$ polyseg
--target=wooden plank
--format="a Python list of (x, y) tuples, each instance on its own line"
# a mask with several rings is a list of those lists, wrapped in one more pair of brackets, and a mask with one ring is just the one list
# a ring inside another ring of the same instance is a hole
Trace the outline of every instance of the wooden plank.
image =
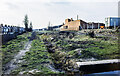
[(105, 72), (109, 71), (120, 70), (120, 59), (114, 59), (112, 60), (105, 60), (95, 61), (81, 62), (77, 62), (78, 68), (79, 66), (79, 71), (81, 71), (85, 74), (94, 73)]
[(115, 63), (116, 63), (120, 62), (120, 59), (113, 59), (111, 60), (106, 60), (94, 61), (82, 62), (76, 62), (78, 66), (87, 65), (91, 65), (102, 64)]

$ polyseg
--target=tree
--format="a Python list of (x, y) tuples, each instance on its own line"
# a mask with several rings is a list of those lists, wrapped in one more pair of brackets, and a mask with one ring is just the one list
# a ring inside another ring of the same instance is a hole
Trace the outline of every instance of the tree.
[(24, 21), (25, 29), (27, 32), (28, 30), (28, 26), (29, 22), (27, 14), (26, 13), (23, 23)]

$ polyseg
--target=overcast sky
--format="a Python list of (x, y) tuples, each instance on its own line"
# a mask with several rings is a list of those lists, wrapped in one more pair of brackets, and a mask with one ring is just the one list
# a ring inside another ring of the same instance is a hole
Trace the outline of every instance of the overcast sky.
[(120, 0), (0, 0), (0, 24), (2, 23), (4, 24), (20, 26), (24, 26), (23, 23), (24, 18), (25, 14), (27, 14), (29, 18), (29, 21), (32, 21), (34, 29), (39, 28), (47, 27), (50, 20), (52, 26), (57, 25), (58, 25), (62, 24), (65, 20), (67, 18), (73, 18), (75, 20), (77, 16), (78, 15), (79, 15), (79, 19), (81, 19), (87, 22), (103, 22), (103, 24), (106, 17), (117, 16), (118, 14), (118, 1)]

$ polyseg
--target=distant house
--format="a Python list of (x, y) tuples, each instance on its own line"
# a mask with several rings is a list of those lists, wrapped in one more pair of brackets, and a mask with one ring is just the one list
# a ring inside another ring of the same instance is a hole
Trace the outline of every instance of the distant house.
[(105, 18), (105, 27), (110, 27), (108, 28), (120, 26), (120, 17), (109, 17)]
[(43, 29), (39, 29), (38, 31), (43, 31)]
[(54, 31), (59, 31), (61, 26), (64, 26), (62, 25), (56, 25), (58, 26), (54, 26), (52, 27)]
[(61, 26), (64, 26), (62, 25), (57, 25), (55, 26), (48, 26), (48, 31), (59, 31)]
[(36, 31), (48, 31), (48, 29), (47, 28), (44, 28), (40, 29), (36, 29)]
[(47, 30), (49, 31), (53, 31), (53, 27), (52, 26), (48, 26)]
[(65, 20), (65, 24), (59, 29), (62, 31), (78, 31), (84, 29), (97, 29), (102, 28), (99, 26), (105, 26), (104, 23), (98, 23), (90, 22), (88, 23), (82, 20), (74, 20), (71, 18), (72, 19), (67, 19)]
[(43, 28), (42, 31), (47, 31), (48, 29), (47, 28)]

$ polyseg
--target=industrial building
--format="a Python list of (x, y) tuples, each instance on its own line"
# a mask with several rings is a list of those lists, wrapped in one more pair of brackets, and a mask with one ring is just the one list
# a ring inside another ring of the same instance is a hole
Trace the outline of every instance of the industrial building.
[(88, 22), (87, 30), (88, 29), (104, 29), (105, 25), (104, 23), (98, 23), (92, 22)]
[(105, 18), (105, 27), (108, 28), (115, 28), (119, 26), (120, 26), (120, 17), (109, 17)]

